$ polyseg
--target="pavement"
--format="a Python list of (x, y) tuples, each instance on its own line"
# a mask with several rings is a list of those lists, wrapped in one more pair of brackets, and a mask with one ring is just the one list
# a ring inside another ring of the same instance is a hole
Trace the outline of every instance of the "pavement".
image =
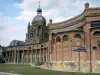
[(14, 74), (10, 73), (0, 72), (0, 75), (21, 75), (19, 74)]

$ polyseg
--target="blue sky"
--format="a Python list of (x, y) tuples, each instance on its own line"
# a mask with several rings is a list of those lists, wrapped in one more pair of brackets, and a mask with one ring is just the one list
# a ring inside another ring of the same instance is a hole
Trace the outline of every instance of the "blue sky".
[[(30, 23), (36, 14), (37, 14), (36, 11), (39, 5), (39, 3), (38, 5), (39, 0), (0, 0), (0, 44), (4, 46), (8, 46), (12, 40), (17, 39), (15, 40), (20, 40), (25, 41), (25, 37), (27, 30), (27, 25), (30, 20)], [(90, 5), (90, 7), (100, 7), (100, 0), (40, 0), (41, 4), (40, 4), (43, 11), (42, 14), (46, 19), (48, 24), (48, 20), (51, 19), (54, 21), (52, 22), (58, 22), (66, 20), (71, 18), (81, 13), (84, 9), (84, 5), (87, 1)]]

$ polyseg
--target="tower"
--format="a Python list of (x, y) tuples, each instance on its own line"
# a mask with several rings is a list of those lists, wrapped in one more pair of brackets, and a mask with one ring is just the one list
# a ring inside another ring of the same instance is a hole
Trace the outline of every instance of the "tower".
[(39, 4), (39, 8), (37, 10), (37, 14), (33, 19), (30, 25), (30, 22), (28, 25), (28, 30), (26, 40), (26, 44), (31, 44), (42, 43), (48, 41), (48, 27), (46, 25), (46, 20), (42, 15), (42, 9), (40, 7), (40, 1)]

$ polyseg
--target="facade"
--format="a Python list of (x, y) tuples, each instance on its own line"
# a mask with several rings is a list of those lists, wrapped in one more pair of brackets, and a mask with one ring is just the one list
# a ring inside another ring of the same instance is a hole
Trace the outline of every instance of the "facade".
[(46, 27), (46, 20), (42, 15), (42, 9), (39, 7), (37, 10), (37, 16), (34, 17), (31, 24), (30, 22), (28, 25), (28, 30), (26, 36), (25, 42), (22, 44), (18, 43), (18, 40), (16, 43), (18, 44), (14, 44), (7, 47), (6, 56), (6, 62), (13, 63), (34, 63), (39, 62), (51, 69), (61, 70), (70, 71), (77, 71), (96, 72), (100, 72), (100, 56), (99, 58), (100, 53), (100, 49), (98, 46), (98, 42), (96, 42), (100, 40), (100, 7), (93, 8), (89, 8), (89, 3), (87, 3), (86, 2), (84, 11), (79, 15), (71, 19), (64, 21), (56, 23), (52, 23), (52, 20), (50, 19)]

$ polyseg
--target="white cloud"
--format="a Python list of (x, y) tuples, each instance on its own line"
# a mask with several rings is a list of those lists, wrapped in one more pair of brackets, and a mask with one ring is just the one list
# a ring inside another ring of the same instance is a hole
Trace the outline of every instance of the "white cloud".
[(36, 14), (36, 12), (28, 11), (29, 10), (25, 10), (21, 12), (20, 11), (20, 16), (16, 17), (16, 19), (20, 20), (24, 20), (26, 23), (31, 20), (32, 20), (32, 19)]
[(0, 12), (0, 16), (4, 15), (2, 14), (4, 13)]
[[(30, 20), (31, 22), (34, 17), (35, 16), (37, 15), (36, 11), (39, 5), (38, 6), (38, 2), (39, 0), (23, 0), (21, 3), (15, 3), (16, 7), (20, 8), (21, 9), (23, 10), (20, 12), (19, 11), (19, 16), (17, 16), (14, 18), (2, 16), (4, 15), (1, 11), (0, 14), (0, 44), (5, 46), (9, 45), (10, 41), (14, 40), (12, 39), (25, 40), (25, 35), (27, 31), (27, 24)], [(94, 5), (96, 6), (96, 4), (93, 4), (92, 5), (91, 0), (41, 0), (39, 1), (41, 1), (41, 4), (40, 4), (43, 11), (43, 15), (46, 19), (48, 23), (49, 18), (50, 19), (53, 19), (53, 22), (57, 22), (69, 19), (81, 13), (84, 9), (84, 5), (86, 2), (90, 2), (88, 3), (92, 6), (91, 7)]]
[[(60, 21), (58, 20), (63, 19), (61, 21), (69, 18), (70, 17), (80, 14), (84, 9), (84, 4), (87, 2), (91, 3), (90, 2), (90, 0), (74, 0), (76, 1), (72, 0), (58, 0), (60, 1), (56, 0), (40, 0), (41, 2), (41, 8), (43, 8), (43, 16), (45, 16), (47, 20), (47, 23), (49, 19), (52, 18), (53, 20), (53, 22)], [(20, 15), (15, 18), (17, 19), (27, 21), (33, 20), (31, 19), (36, 15), (36, 11), (38, 7), (38, 1), (36, 0), (23, 0), (22, 3), (16, 3), (16, 6), (24, 10), (21, 12), (20, 11)]]
[(16, 21), (14, 21), (15, 19), (5, 16), (1, 16), (3, 17), (0, 17), (0, 45), (4, 46), (8, 46), (12, 40), (16, 39), (19, 40), (25, 40), (25, 34), (27, 30), (26, 31), (27, 27), (27, 26), (21, 24), (23, 23), (19, 22), (19, 23)]

